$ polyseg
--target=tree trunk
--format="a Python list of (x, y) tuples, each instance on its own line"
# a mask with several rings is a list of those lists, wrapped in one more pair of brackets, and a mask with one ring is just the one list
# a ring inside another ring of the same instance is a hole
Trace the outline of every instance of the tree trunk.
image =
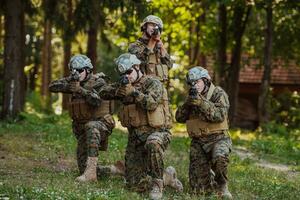
[[(189, 64), (190, 66), (195, 65), (201, 65), (205, 67), (206, 67), (206, 57), (201, 50), (200, 42), (201, 38), (201, 25), (204, 25), (206, 21), (206, 12), (205, 14), (206, 8), (206, 4), (205, 4), (199, 0), (194, 0), (196, 1), (191, 0), (191, 4), (195, 3), (200, 5), (200, 2), (203, 12), (200, 16), (197, 17), (195, 21), (191, 21), (189, 31), (190, 31), (189, 42), (189, 47), (190, 45), (189, 52)], [(191, 10), (191, 12), (196, 12), (192, 10)], [(196, 36), (196, 38), (193, 37)], [(197, 11), (198, 13), (198, 8)]]
[[(66, 30), (64, 30), (64, 67), (63, 71), (64, 77), (68, 76), (69, 75), (69, 71), (68, 64), (71, 57), (71, 44), (72, 36), (69, 34), (71, 34), (71, 30), (72, 12), (73, 14), (72, 7), (72, 0), (68, 0), (67, 5), (68, 9), (67, 13), (67, 19)], [(70, 97), (70, 95), (68, 94), (63, 94), (62, 109), (66, 111), (67, 109), (68, 111), (68, 105)]]
[(25, 46), (24, 39), (24, 6), (21, 0), (6, 0), (5, 3), (5, 24), (4, 65), (4, 86), (3, 99), (2, 118), (16, 118), (19, 113), (23, 110), (25, 95), (25, 88), (24, 61), (24, 50)]
[(260, 92), (258, 104), (258, 113), (259, 121), (260, 125), (267, 122), (269, 119), (269, 90), (271, 79), (272, 54), (272, 34), (273, 30), (272, 19), (272, 3), (268, 3), (266, 10), (267, 14), (267, 22), (265, 36), (264, 60), (264, 70), (261, 84), (260, 88)]
[(42, 61), (42, 78), (41, 91), (42, 101), (44, 109), (48, 111), (51, 110), (51, 93), (50, 93), (48, 88), (51, 81), (51, 59), (52, 54), (51, 49), (52, 51), (51, 45), (52, 35), (51, 31), (52, 27), (52, 23), (49, 19), (45, 19), (44, 30), (43, 50)]
[(219, 36), (219, 42), (217, 54), (217, 67), (216, 82), (221, 85), (222, 88), (227, 88), (225, 87), (227, 76), (228, 76), (226, 68), (227, 64), (227, 56), (226, 52), (227, 46), (227, 13), (226, 6), (224, 3), (220, 3), (218, 9), (219, 10), (218, 17), (219, 29), (220, 27)]
[(2, 37), (3, 26), (2, 15), (0, 12), (0, 52), (2, 50), (3, 46), (3, 35)]
[(96, 71), (97, 55), (97, 37), (98, 33), (99, 17), (98, 9), (97, 11), (98, 6), (97, 6), (99, 2), (97, 0), (93, 0), (91, 3), (93, 4), (91, 12), (91, 16), (93, 16), (93, 20), (92, 18), (89, 23), (88, 38), (87, 51), (87, 55), (91, 60), (92, 64), (94, 67), (93, 71)]
[(229, 97), (230, 104), (231, 104), (229, 112), (229, 118), (232, 125), (235, 126), (235, 120), (236, 109), (238, 101), (239, 83), (240, 62), (241, 58), (242, 42), (242, 37), (244, 33), (248, 19), (249, 15), (250, 15), (251, 7), (248, 7), (246, 12), (246, 6), (236, 5), (234, 9), (233, 24), (234, 31), (233, 35), (234, 41), (234, 45), (232, 51), (231, 63), (229, 71), (228, 81), (228, 89), (227, 89)]

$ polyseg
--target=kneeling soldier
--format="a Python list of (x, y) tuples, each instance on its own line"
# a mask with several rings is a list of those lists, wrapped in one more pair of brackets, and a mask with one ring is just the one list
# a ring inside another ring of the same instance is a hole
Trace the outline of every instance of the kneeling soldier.
[(84, 55), (74, 55), (69, 62), (69, 68), (71, 72), (70, 76), (52, 82), (49, 87), (51, 92), (59, 92), (72, 94), (70, 105), (70, 114), (73, 121), (72, 126), (74, 134), (77, 140), (77, 163), (81, 175), (75, 180), (82, 182), (97, 180), (97, 170), (99, 174), (101, 167), (97, 167), (98, 155), (98, 151), (101, 150), (106, 151), (107, 147), (108, 137), (111, 133), (115, 125), (115, 123), (111, 115), (111, 101), (102, 100), (98, 95), (97, 90), (107, 84), (106, 81), (106, 76), (102, 73), (93, 74), (92, 71), (93, 67), (89, 58)]
[(232, 198), (227, 186), (227, 168), (229, 161), (229, 154), (231, 150), (232, 143), (228, 131), (228, 115), (229, 105), (228, 96), (222, 88), (214, 86), (209, 75), (207, 70), (201, 67), (195, 67), (190, 69), (187, 75), (187, 83), (191, 86), (188, 98), (186, 100), (182, 106), (180, 106), (176, 112), (176, 120), (181, 123), (186, 123), (188, 133), (191, 138), (189, 177), (190, 186), (194, 192), (209, 193), (216, 190), (219, 196), (228, 198)]
[(176, 172), (173, 167), (169, 167), (164, 171), (163, 155), (170, 142), (171, 136), (169, 129), (169, 121), (167, 117), (169, 110), (167, 96), (162, 84), (158, 79), (150, 76), (144, 75), (140, 69), (140, 60), (133, 54), (126, 53), (121, 55), (116, 59), (117, 69), (121, 76), (120, 82), (106, 86), (101, 89), (100, 96), (105, 99), (120, 99), (123, 105), (119, 114), (119, 118), (123, 127), (128, 127), (128, 142), (125, 155), (125, 177), (128, 187), (142, 192), (150, 189), (150, 199), (158, 199), (162, 198), (163, 186), (168, 185), (182, 191), (182, 184), (176, 177)]

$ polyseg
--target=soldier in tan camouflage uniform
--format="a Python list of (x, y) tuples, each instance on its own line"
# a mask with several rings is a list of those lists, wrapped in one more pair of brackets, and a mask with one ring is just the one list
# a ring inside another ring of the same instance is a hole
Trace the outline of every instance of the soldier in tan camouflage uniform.
[(82, 182), (93, 181), (97, 180), (97, 174), (102, 170), (106, 170), (103, 168), (97, 167), (98, 153), (99, 150), (106, 151), (107, 147), (108, 137), (111, 133), (115, 125), (115, 123), (111, 115), (111, 102), (101, 99), (98, 94), (97, 91), (106, 84), (106, 76), (102, 73), (93, 74), (92, 71), (93, 67), (89, 58), (83, 55), (74, 55), (69, 62), (69, 68), (72, 73), (70, 76), (52, 82), (49, 87), (51, 92), (60, 92), (69, 94), (73, 94), (70, 103), (70, 114), (73, 121), (72, 125), (74, 134), (77, 140), (77, 163), (81, 175), (75, 180)]
[(125, 178), (128, 187), (137, 191), (145, 191), (150, 190), (150, 199), (159, 199), (162, 197), (163, 185), (169, 185), (182, 191), (182, 184), (176, 177), (176, 170), (172, 167), (168, 167), (164, 172), (164, 165), (163, 158), (164, 152), (170, 143), (171, 135), (168, 128), (170, 124), (166, 115), (168, 111), (168, 103), (166, 98), (166, 94), (161, 82), (157, 79), (143, 74), (139, 66), (141, 63), (135, 55), (127, 53), (121, 55), (116, 61), (118, 72), (122, 75), (119, 83), (116, 83), (103, 87), (100, 92), (101, 98), (108, 99), (120, 99), (123, 105), (119, 114), (119, 118), (123, 127), (127, 127), (129, 132), (125, 158)]
[(191, 138), (190, 157), (189, 180), (191, 188), (194, 192), (201, 193), (210, 193), (215, 190), (219, 196), (231, 199), (232, 197), (227, 186), (227, 169), (229, 161), (229, 154), (231, 150), (232, 143), (228, 131), (228, 115), (229, 105), (228, 96), (222, 88), (214, 86), (208, 73), (207, 70), (201, 67), (195, 67), (190, 69), (187, 75), (187, 83), (191, 86), (189, 95), (183, 105), (179, 107), (176, 113), (176, 120), (181, 123), (186, 123), (188, 133)]

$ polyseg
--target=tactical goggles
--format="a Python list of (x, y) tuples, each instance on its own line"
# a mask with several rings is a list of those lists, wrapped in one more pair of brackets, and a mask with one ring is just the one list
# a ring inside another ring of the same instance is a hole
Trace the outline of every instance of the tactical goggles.
[(77, 72), (82, 73), (84, 70), (85, 69), (76, 69)]
[(128, 70), (121, 74), (122, 75), (128, 75), (132, 73), (133, 69), (128, 69)]

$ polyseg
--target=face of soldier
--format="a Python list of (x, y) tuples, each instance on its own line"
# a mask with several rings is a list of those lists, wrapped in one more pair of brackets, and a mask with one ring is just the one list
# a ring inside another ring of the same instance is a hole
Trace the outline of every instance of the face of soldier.
[(81, 81), (85, 80), (86, 76), (87, 76), (87, 72), (86, 69), (82, 69), (84, 70), (78, 70), (78, 71), (80, 74), (79, 81)]
[(127, 76), (130, 83), (133, 83), (137, 80), (138, 76), (137, 71), (133, 69), (134, 70), (130, 70), (127, 74), (126, 72), (126, 76)]
[(155, 28), (157, 25), (153, 23), (147, 23), (147, 26), (146, 31), (148, 36), (151, 37), (151, 36), (155, 39), (159, 39), (160, 37), (160, 32), (158, 35), (154, 36), (152, 36), (153, 33)]
[(199, 79), (196, 83), (195, 86), (199, 94), (203, 91), (205, 87), (205, 83), (204, 83), (203, 79)]

